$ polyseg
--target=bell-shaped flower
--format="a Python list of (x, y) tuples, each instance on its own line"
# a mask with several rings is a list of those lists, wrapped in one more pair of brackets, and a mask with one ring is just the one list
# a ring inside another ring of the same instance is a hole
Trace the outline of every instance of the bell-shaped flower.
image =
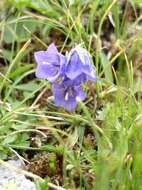
[(82, 88), (80, 81), (80, 77), (78, 80), (73, 80), (75, 81), (66, 78), (61, 84), (53, 84), (52, 86), (52, 90), (54, 98), (54, 101), (56, 106), (65, 108), (68, 112), (74, 111), (77, 105), (78, 101), (83, 101), (85, 99), (86, 95), (83, 91)]
[(70, 51), (67, 57), (67, 61), (66, 70), (65, 72), (67, 77), (72, 80), (73, 80), (77, 77), (81, 75), (85, 77), (87, 81), (88, 80), (94, 81), (96, 80), (96, 76), (95, 69), (92, 65), (92, 62), (90, 54), (83, 48), (79, 45), (78, 45)]
[(54, 81), (61, 79), (64, 74), (66, 59), (66, 57), (60, 53), (58, 51), (53, 42), (48, 48), (46, 51), (39, 51), (34, 53), (34, 56), (37, 63), (36, 73), (35, 74), (37, 78), (40, 78), (49, 80), (51, 82), (56, 82)]

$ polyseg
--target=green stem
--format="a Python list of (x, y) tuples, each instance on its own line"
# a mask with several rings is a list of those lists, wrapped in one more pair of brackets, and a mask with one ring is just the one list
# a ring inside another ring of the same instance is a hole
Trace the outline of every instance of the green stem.
[(25, 150), (38, 151), (45, 151), (52, 152), (60, 154), (63, 154), (64, 152), (64, 148), (60, 146), (56, 147), (56, 146), (49, 145), (45, 145), (40, 147), (31, 147), (21, 146), (9, 144), (7, 145), (2, 145), (3, 147), (8, 148), (12, 148), (21, 150)]

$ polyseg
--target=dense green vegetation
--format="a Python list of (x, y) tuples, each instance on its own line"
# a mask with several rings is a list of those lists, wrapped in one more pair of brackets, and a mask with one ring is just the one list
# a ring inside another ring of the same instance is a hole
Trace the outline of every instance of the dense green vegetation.
[[(18, 157), (25, 160), (27, 170), (40, 176), (43, 180), (37, 183), (37, 189), (43, 190), (47, 189), (48, 182), (70, 190), (142, 190), (142, 4), (141, 0), (32, 0), (1, 0), (0, 5), (0, 116), (0, 161)], [(76, 44), (83, 44), (92, 56), (97, 73), (97, 83), (88, 82), (84, 87), (87, 94), (85, 101), (79, 104), (75, 112), (71, 113), (66, 112), (64, 109), (56, 107), (51, 100), (51, 90), (49, 82), (45, 80), (40, 80), (35, 77), (35, 70), (36, 64), (33, 55), (35, 51), (41, 50), (45, 50), (51, 42), (55, 42), (60, 52), (64, 53), (69, 50)]]

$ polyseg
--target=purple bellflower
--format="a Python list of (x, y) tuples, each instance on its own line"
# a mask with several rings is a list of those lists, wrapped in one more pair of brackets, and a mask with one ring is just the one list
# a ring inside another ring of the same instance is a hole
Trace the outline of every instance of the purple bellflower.
[(49, 80), (50, 82), (54, 82), (63, 76), (64, 74), (66, 59), (66, 57), (58, 52), (58, 51), (53, 42), (48, 48), (46, 51), (39, 51), (34, 53), (34, 56), (37, 63), (36, 73), (35, 73), (37, 78), (40, 78)]
[(80, 80), (73, 80), (75, 81), (66, 78), (61, 84), (53, 84), (52, 89), (53, 94), (54, 98), (54, 103), (55, 101), (56, 106), (65, 108), (66, 110), (70, 112), (74, 111), (76, 107), (78, 102), (84, 100), (86, 96), (87, 95), (83, 92), (82, 87), (79, 81)]
[(65, 108), (68, 111), (74, 111), (77, 105), (78, 101), (82, 101), (85, 99), (86, 95), (82, 90), (82, 86), (87, 80), (96, 81), (96, 76), (95, 69), (91, 64), (91, 58), (89, 53), (83, 48), (79, 45), (78, 45), (74, 48), (65, 56), (58, 52), (56, 46), (52, 43), (48, 48), (46, 51), (41, 51), (35, 52), (34, 56), (37, 63), (36, 73), (36, 77), (49, 80), (52, 84), (52, 90), (54, 98), (54, 101), (56, 106)]
[(70, 51), (68, 55), (67, 61), (66, 72), (66, 76), (72, 80), (74, 80), (74, 79), (82, 74), (83, 77), (87, 79), (86, 80), (96, 81), (96, 75), (95, 70), (91, 64), (91, 57), (89, 53), (83, 48), (79, 46), (81, 45), (78, 45)]

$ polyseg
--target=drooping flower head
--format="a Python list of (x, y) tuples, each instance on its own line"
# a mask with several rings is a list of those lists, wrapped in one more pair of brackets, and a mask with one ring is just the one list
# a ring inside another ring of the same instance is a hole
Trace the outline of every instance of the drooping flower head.
[(65, 108), (68, 112), (74, 111), (77, 105), (78, 101), (83, 101), (85, 99), (86, 95), (83, 91), (80, 83), (80, 79), (76, 81), (74, 80), (75, 81), (66, 78), (61, 84), (53, 84), (52, 89), (53, 94), (54, 98), (54, 103), (55, 101), (56, 106)]
[(36, 73), (35, 73), (37, 78), (46, 79), (50, 81), (50, 82), (54, 82), (64, 75), (65, 65), (66, 61), (66, 57), (58, 52), (58, 51), (53, 42), (48, 48), (46, 51), (39, 51), (34, 53), (34, 56), (37, 63)]
[(86, 49), (83, 48), (79, 45), (78, 45), (70, 51), (68, 55), (66, 69), (66, 73), (65, 71), (66, 76), (72, 80), (73, 80), (77, 77), (82, 74), (86, 79), (87, 80), (96, 81), (96, 76), (95, 69), (93, 68), (90, 54), (88, 53)]

